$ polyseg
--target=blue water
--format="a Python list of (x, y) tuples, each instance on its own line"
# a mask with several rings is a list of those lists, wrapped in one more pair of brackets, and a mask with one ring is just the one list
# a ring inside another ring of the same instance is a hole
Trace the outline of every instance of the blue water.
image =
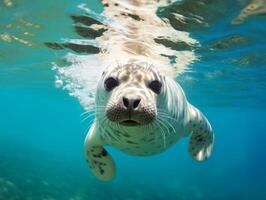
[[(191, 49), (201, 58), (190, 66), (191, 70), (176, 78), (184, 89), (189, 100), (207, 115), (215, 131), (215, 143), (213, 155), (207, 162), (197, 163), (190, 158), (187, 149), (188, 139), (184, 139), (164, 153), (149, 157), (137, 157), (129, 156), (115, 149), (110, 148), (118, 168), (116, 178), (110, 182), (100, 182), (92, 174), (83, 158), (83, 143), (88, 127), (88, 122), (82, 122), (81, 114), (85, 111), (76, 98), (69, 95), (67, 91), (55, 86), (55, 78), (56, 72), (52, 70), (52, 62), (60, 61), (65, 54), (72, 51), (71, 49), (53, 50), (44, 45), (45, 42), (56, 42), (63, 38), (82, 38), (75, 31), (70, 15), (78, 15), (82, 12), (76, 7), (84, 1), (68, 1), (64, 0), (52, 1), (37, 1), (23, 0), (19, 1), (0, 1), (0, 146), (0, 200), (7, 200), (64, 200), (107, 199), (111, 200), (194, 199), (266, 199), (266, 156), (265, 134), (266, 126), (266, 19), (265, 14), (252, 15), (239, 24), (231, 24), (232, 21), (250, 1), (204, 1), (207, 7), (195, 9), (195, 1), (186, 1), (186, 6), (175, 5), (176, 12), (202, 16), (209, 26), (205, 26), (192, 22), (185, 25), (176, 24), (176, 28), (187, 31), (201, 43), (201, 47), (196, 46)], [(99, 13), (103, 10), (99, 1), (86, 2), (88, 7)], [(163, 15), (174, 11), (170, 9), (158, 14)], [(12, 2), (12, 6), (8, 6), (7, 2)]]

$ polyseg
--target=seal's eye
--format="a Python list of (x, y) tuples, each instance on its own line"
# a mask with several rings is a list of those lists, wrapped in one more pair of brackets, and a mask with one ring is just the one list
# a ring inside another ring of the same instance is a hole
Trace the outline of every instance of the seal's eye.
[(104, 84), (106, 91), (110, 91), (114, 88), (119, 85), (119, 84), (118, 80), (112, 77), (110, 77), (106, 79), (104, 83)]
[(161, 82), (157, 80), (154, 80), (150, 82), (148, 86), (154, 93), (159, 94), (160, 94), (161, 90), (162, 84)]

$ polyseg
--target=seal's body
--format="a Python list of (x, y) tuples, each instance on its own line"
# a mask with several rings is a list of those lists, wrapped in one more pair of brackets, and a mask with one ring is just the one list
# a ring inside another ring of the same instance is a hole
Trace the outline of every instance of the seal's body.
[(214, 138), (212, 129), (208, 121), (200, 111), (194, 107), (188, 102), (182, 89), (175, 81), (157, 71), (156, 67), (149, 63), (136, 60), (130, 60), (127, 64), (106, 69), (101, 78), (98, 85), (96, 95), (96, 118), (86, 138), (85, 145), (85, 152), (87, 161), (98, 179), (103, 180), (108, 180), (112, 179), (115, 173), (115, 166), (111, 157), (104, 148), (104, 145), (110, 145), (119, 149), (129, 154), (142, 156), (155, 154), (163, 151), (175, 143), (181, 138), (187, 136), (191, 136), (189, 144), (189, 151), (193, 158), (198, 161), (206, 160), (211, 154)]
[[(176, 31), (167, 22), (156, 15), (157, 9), (161, 6), (172, 2), (167, 0), (103, 0), (104, 10), (103, 15), (111, 20), (109, 24), (105, 25), (106, 30), (102, 36), (95, 39), (102, 49), (97, 57), (104, 67), (104, 71), (98, 83), (95, 101), (96, 115), (95, 120), (88, 133), (85, 142), (85, 151), (86, 159), (96, 177), (101, 180), (109, 180), (113, 178), (115, 173), (115, 165), (109, 153), (104, 149), (104, 145), (109, 145), (129, 154), (143, 156), (155, 154), (164, 151), (183, 137), (190, 136), (189, 151), (193, 158), (198, 161), (206, 160), (210, 156), (213, 144), (213, 132), (209, 123), (202, 113), (188, 102), (182, 89), (174, 79), (179, 71), (186, 68), (185, 66), (194, 60), (193, 52), (182, 52), (167, 48), (156, 42), (160, 40), (185, 41), (189, 44), (194, 44), (193, 40), (189, 39), (188, 34)], [(91, 28), (101, 28), (97, 26)]]

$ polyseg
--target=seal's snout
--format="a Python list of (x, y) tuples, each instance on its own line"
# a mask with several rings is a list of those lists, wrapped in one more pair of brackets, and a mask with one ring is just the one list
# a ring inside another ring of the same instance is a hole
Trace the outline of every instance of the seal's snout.
[(147, 105), (143, 102), (146, 102), (138, 96), (136, 95), (124, 95), (115, 102), (113, 102), (107, 106), (106, 113), (107, 118), (112, 121), (120, 124), (126, 126), (135, 126), (148, 124), (155, 120), (156, 116), (156, 109), (155, 107), (151, 105)]
[(138, 108), (141, 100), (140, 98), (131, 98), (123, 97), (122, 100), (124, 107), (129, 110), (134, 110)]

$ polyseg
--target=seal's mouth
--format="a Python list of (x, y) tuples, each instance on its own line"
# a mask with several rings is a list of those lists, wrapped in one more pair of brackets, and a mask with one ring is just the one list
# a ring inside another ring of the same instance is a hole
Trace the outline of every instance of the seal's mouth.
[(140, 123), (134, 120), (125, 120), (119, 123), (122, 125), (127, 126), (135, 126), (142, 125)]

